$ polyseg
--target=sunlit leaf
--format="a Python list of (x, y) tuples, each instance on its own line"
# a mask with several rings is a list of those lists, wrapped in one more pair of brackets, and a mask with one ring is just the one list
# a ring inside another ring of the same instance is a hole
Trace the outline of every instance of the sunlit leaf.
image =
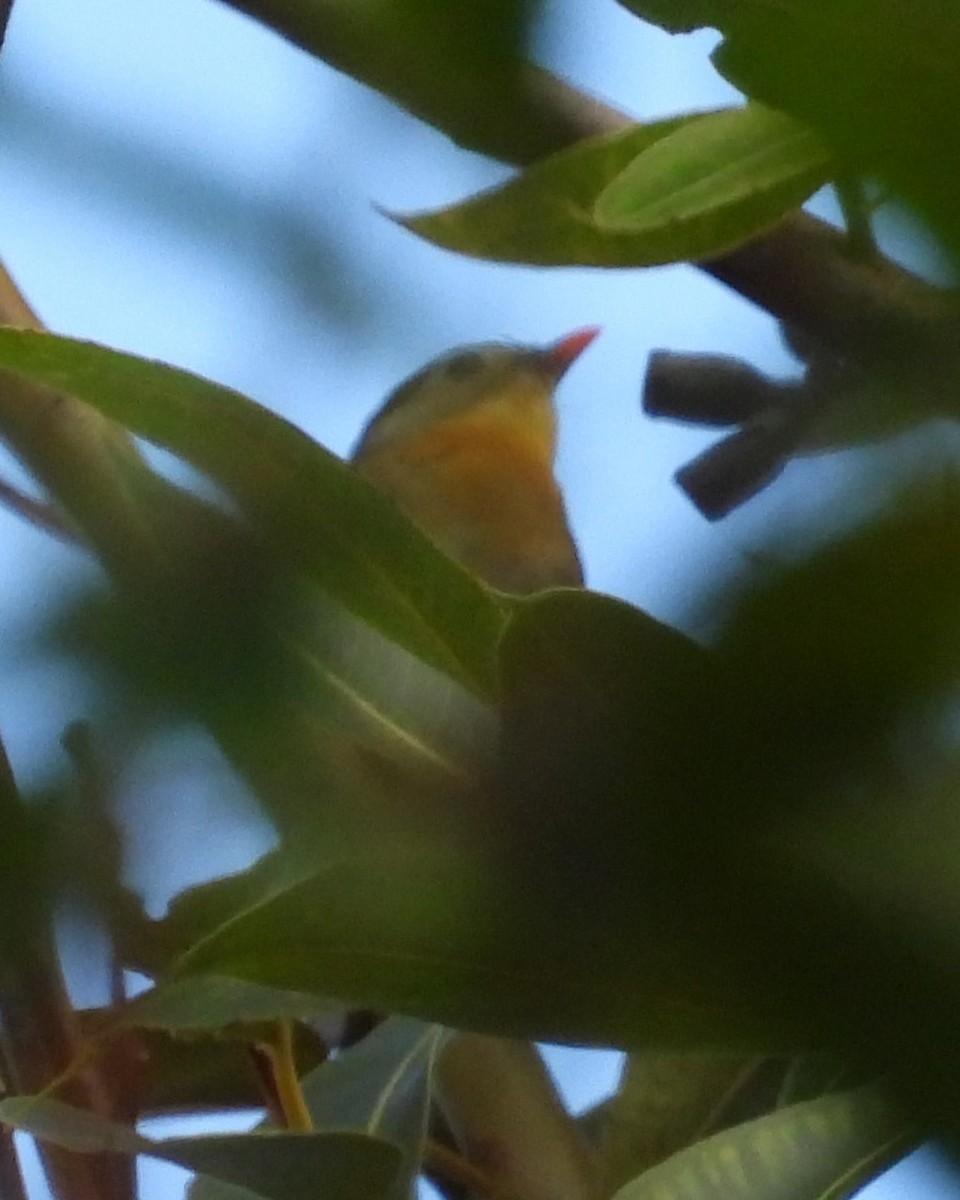
[(700, 1141), (636, 1178), (616, 1193), (616, 1200), (764, 1200), (844, 1200), (908, 1151), (916, 1137), (906, 1128), (902, 1116), (873, 1092), (857, 1091), (794, 1105)]
[(745, 107), (706, 115), (689, 122), (644, 150), (598, 196), (594, 212), (600, 225), (649, 236), (666, 229), (675, 240), (677, 256), (694, 260), (712, 256), (756, 235), (806, 200), (827, 178), (829, 155), (812, 131), (791, 117), (754, 103)]
[(704, 115), (699, 113), (583, 140), (566, 149), (540, 161), (501, 186), (443, 210), (398, 218), (404, 226), (440, 245), (480, 258), (548, 265), (642, 266), (683, 260), (691, 256), (691, 240), (664, 220), (637, 231), (600, 224), (593, 209), (599, 196), (639, 156), (688, 124), (700, 122)]
[(645, 1053), (628, 1055), (617, 1091), (608, 1101), (598, 1133), (598, 1156), (605, 1195), (611, 1195), (627, 1182), (697, 1140), (722, 1129), (760, 1115), (774, 1107), (783, 1070), (783, 1062), (727, 1055)]

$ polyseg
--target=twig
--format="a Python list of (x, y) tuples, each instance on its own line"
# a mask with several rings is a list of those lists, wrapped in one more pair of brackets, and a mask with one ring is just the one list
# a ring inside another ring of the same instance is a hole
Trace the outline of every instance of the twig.
[(852, 256), (861, 261), (872, 262), (878, 260), (881, 256), (874, 234), (870, 219), (870, 206), (866, 196), (862, 180), (844, 173), (835, 180), (834, 187), (843, 215), (846, 227), (848, 244)]
[(78, 533), (70, 527), (67, 518), (52, 505), (29, 496), (4, 480), (0, 478), (0, 504), (35, 526), (69, 544), (76, 545), (82, 544)]
[(424, 1164), (426, 1169), (463, 1188), (471, 1194), (484, 1197), (488, 1200), (523, 1200), (514, 1193), (507, 1191), (501, 1187), (483, 1170), (454, 1150), (433, 1138), (427, 1138), (424, 1147)]
[(315, 1126), (298, 1078), (293, 1040), (293, 1022), (289, 1020), (276, 1021), (273, 1040), (260, 1042), (252, 1050), (254, 1063), (261, 1077), (269, 1110), (275, 1123), (281, 1127), (298, 1132), (309, 1132)]
[[(13, 1130), (0, 1126), (0, 1200), (27, 1200), (27, 1195), (15, 1143)], [(13, 1072), (11, 1065), (7, 1060), (6, 1048), (2, 1037), (0, 1037), (0, 1098), (9, 1095)]]
[[(78, 850), (83, 859), (80, 865), (84, 898), (92, 903), (98, 917), (111, 935), (110, 916), (127, 902), (126, 892), (122, 896), (123, 840), (109, 803), (109, 782), (106, 770), (97, 753), (89, 725), (78, 721), (70, 724), (61, 736), (61, 744), (68, 755), (76, 775), (80, 825)], [(118, 960), (116, 946), (111, 946), (111, 1003), (118, 1007), (124, 1005), (126, 994), (122, 965)]]
[(0, 49), (2, 49), (4, 42), (13, 6), (14, 0), (0, 0)]
[(13, 1130), (0, 1128), (0, 1200), (28, 1200), (14, 1140)]
[[(54, 946), (46, 884), (42, 877), (35, 826), (20, 798), (5, 750), (0, 744), (0, 882), (2, 888), (4, 921), (0, 927), (0, 1020), (6, 1069), (11, 1077), (5, 1084), (22, 1092), (39, 1092), (82, 1057), (82, 1035), (68, 996)], [(128, 1161), (112, 1154), (83, 1154), (41, 1142), (40, 1151), (55, 1195), (61, 1200), (131, 1200), (132, 1178)], [(109, 1114), (108, 1094), (97, 1071), (88, 1068), (72, 1075), (65, 1100), (103, 1115)]]

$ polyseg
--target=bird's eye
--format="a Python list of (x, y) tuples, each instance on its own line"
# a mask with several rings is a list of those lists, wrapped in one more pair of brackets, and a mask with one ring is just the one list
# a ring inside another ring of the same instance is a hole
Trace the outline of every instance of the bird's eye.
[(475, 351), (467, 351), (456, 355), (446, 363), (446, 372), (451, 378), (459, 380), (464, 379), (479, 372), (484, 364), (483, 355)]

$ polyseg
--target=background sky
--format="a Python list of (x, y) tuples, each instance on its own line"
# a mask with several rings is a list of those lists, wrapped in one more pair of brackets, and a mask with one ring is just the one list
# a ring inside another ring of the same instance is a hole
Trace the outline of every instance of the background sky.
[[(845, 455), (795, 465), (764, 495), (718, 525), (705, 522), (670, 481), (673, 472), (711, 440), (709, 435), (643, 419), (639, 402), (645, 362), (651, 348), (732, 353), (775, 375), (796, 370), (772, 320), (690, 267), (627, 271), (529, 269), (479, 263), (434, 248), (391, 223), (375, 207), (407, 212), (445, 204), (507, 176), (506, 168), (473, 155), (214, 0), (17, 0), (0, 66), (0, 254), (50, 327), (185, 367), (244, 392), (293, 420), (326, 445), (343, 454), (388, 390), (423, 362), (459, 343), (497, 339), (545, 342), (589, 323), (604, 329), (561, 386), (561, 475), (591, 586), (629, 599), (661, 618), (695, 628), (688, 595), (698, 572), (721, 572), (750, 553), (773, 518), (803, 538), (842, 493)], [(94, 575), (82, 558), (0, 511), (0, 724), (20, 779), (34, 786), (51, 770), (64, 724), (84, 714), (88, 685), (79, 672), (29, 646), (29, 632), (76, 580)], [(609, 0), (548, 0), (536, 38), (537, 57), (575, 84), (643, 119), (729, 103), (737, 97), (708, 64), (712, 36), (668, 37), (644, 26)], [(253, 819), (225, 838), (223, 796), (237, 788), (202, 735), (184, 729), (144, 753), (126, 784), (142, 828), (128, 871), (156, 911), (173, 891), (216, 872), (238, 869), (262, 846), (267, 831)], [(613, 1080), (613, 1057), (559, 1051), (551, 1057), (575, 1103), (586, 1104)], [(925, 248), (902, 223), (886, 222), (885, 234), (900, 257), (924, 264)], [(147, 1166), (150, 1198), (176, 1195), (174, 1170)], [(872, 1191), (877, 1200), (916, 1188), (917, 1171), (888, 1177)], [(947, 1195), (946, 1177), (928, 1164), (924, 1192)], [(182, 861), (186, 841), (204, 846), (203, 861)], [(15, 464), (0, 462), (0, 471), (19, 479)], [(831, 213), (830, 197), (818, 198), (818, 212)]]

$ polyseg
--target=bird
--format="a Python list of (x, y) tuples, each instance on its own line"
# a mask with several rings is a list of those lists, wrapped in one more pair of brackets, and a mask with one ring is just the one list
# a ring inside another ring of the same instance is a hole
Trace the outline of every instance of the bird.
[[(523, 595), (556, 586), (582, 587), (583, 570), (554, 468), (558, 432), (554, 393), (559, 381), (601, 331), (590, 325), (542, 347), (487, 342), (458, 348), (428, 363), (394, 389), (364, 429), (351, 457), (356, 470), (387, 496), (446, 553), (488, 585), (500, 591)], [(474, 1033), (459, 1033), (446, 1044), (436, 1067), (437, 1100), (449, 1129), (465, 1154), (506, 1194), (522, 1194), (538, 1200), (590, 1200), (595, 1193), (594, 1166), (578, 1130), (564, 1111), (538, 1050), (531, 1043)], [(400, 678), (416, 678), (421, 721), (426, 719), (423, 709), (494, 736), (475, 700), (437, 678), (427, 683), (422, 667), (386, 653), (380, 662)], [(539, 1132), (535, 1139), (515, 1136), (532, 1122)], [(546, 1171), (541, 1144), (550, 1145)]]
[(542, 347), (492, 342), (460, 347), (432, 361), (395, 387), (364, 429), (350, 459), (359, 472), (389, 498), (442, 549), (488, 585), (501, 591), (524, 594), (555, 586), (581, 587), (584, 579), (581, 561), (571, 532), (564, 500), (554, 473), (557, 431), (554, 391), (561, 378), (601, 331), (590, 325)]

